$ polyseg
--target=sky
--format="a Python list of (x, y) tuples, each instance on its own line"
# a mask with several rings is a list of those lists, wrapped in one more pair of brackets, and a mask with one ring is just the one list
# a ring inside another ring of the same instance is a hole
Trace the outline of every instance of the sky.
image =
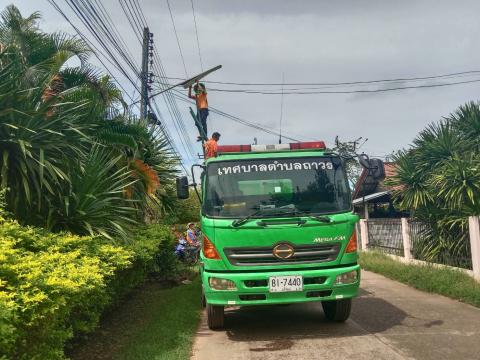
[[(249, 0), (235, 1), (213, 0), (193, 0), (198, 28), (198, 35), (204, 69), (220, 64), (222, 69), (208, 76), (206, 80), (243, 83), (282, 83), (282, 75), (285, 83), (329, 83), (430, 76), (480, 69), (480, 24), (478, 17), (480, 2), (475, 0), (444, 1), (440, 0), (345, 0), (341, 1), (319, 0), (288, 1), (284, 0)], [(209, 104), (232, 115), (278, 130), (282, 119), (282, 133), (300, 140), (320, 139), (333, 146), (336, 135), (345, 142), (361, 137), (369, 139), (360, 149), (373, 156), (382, 156), (409, 146), (416, 134), (429, 124), (447, 116), (463, 103), (478, 99), (479, 83), (462, 85), (364, 94), (284, 94), (281, 113), (282, 96), (209, 91)], [(167, 76), (181, 79), (201, 72), (193, 18), (191, 0), (169, 0), (186, 68), (185, 73), (166, 0), (139, 0), (155, 41), (154, 45), (163, 63)], [(249, 128), (215, 114), (209, 116), (209, 130), (221, 132), (223, 144), (249, 144), (256, 138), (260, 144), (278, 143), (278, 137)], [(43, 17), (40, 25), (43, 30), (76, 33), (46, 0), (18, 0), (13, 2), (25, 16), (34, 11), (40, 11)], [(140, 62), (141, 48), (119, 5), (119, 0), (101, 0), (107, 10), (136, 61)], [(178, 102), (178, 107), (183, 117), (196, 152), (201, 152), (195, 140), (197, 134), (186, 103)], [(174, 140), (183, 154), (176, 131), (163, 102), (159, 99), (160, 108)], [(247, 86), (207, 84), (207, 88), (243, 89)], [(447, 79), (440, 81), (419, 81), (409, 85), (425, 85), (453, 81)], [(65, 0), (56, 0), (76, 23), (80, 24), (68, 9)], [(479, 74), (453, 79), (457, 81), (480, 79)], [(133, 94), (133, 86), (119, 76), (119, 81)], [(259, 90), (276, 88), (280, 92), (282, 86), (258, 86)], [(375, 84), (361, 89), (386, 88), (384, 84)], [(0, 0), (0, 9), (13, 1)], [(343, 87), (329, 90), (350, 90), (359, 88)], [(395, 83), (388, 86), (405, 86), (407, 83)]]

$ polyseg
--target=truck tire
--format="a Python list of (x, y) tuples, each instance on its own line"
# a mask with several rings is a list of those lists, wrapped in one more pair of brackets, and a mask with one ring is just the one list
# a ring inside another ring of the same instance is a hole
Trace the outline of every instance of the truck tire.
[(352, 302), (351, 299), (340, 299), (342, 300), (326, 301), (322, 301), (322, 305), (326, 318), (331, 321), (341, 322), (345, 322), (349, 318), (351, 310), (351, 306)]
[(208, 327), (213, 330), (222, 329), (224, 326), (224, 308), (223, 306), (219, 306), (208, 304), (207, 305), (207, 319)]

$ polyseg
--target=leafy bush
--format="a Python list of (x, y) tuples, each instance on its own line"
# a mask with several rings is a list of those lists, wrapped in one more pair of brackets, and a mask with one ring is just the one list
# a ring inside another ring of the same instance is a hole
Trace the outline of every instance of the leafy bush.
[(100, 316), (107, 306), (144, 279), (146, 274), (155, 269), (155, 255), (162, 240), (171, 241), (167, 226), (158, 226), (138, 230), (138, 240), (128, 245), (113, 245), (108, 239), (97, 237), (82, 237), (65, 233), (53, 234), (41, 229), (20, 226), (17, 222), (4, 219), (0, 214), (0, 359), (64, 359), (63, 350), (66, 342), (72, 338), (92, 331), (98, 323)]
[[(176, 275), (178, 268), (178, 260), (174, 253), (174, 238), (167, 226), (163, 225), (153, 225), (140, 229), (137, 233), (137, 244), (144, 244), (152, 239), (161, 239), (164, 241), (158, 241), (150, 244), (150, 248), (144, 247), (142, 252), (140, 249), (135, 249), (137, 254), (143, 253), (148, 250), (148, 263), (145, 258), (142, 262), (148, 264), (152, 269), (166, 279), (171, 279)], [(138, 246), (135, 243), (134, 246)]]

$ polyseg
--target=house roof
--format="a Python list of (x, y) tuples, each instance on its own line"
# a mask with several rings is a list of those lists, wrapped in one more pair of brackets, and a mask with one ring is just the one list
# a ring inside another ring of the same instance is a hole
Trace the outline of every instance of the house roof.
[(365, 202), (369, 202), (372, 200), (382, 200), (379, 198), (385, 197), (386, 199), (384, 200), (388, 201), (389, 196), (391, 192), (392, 191), (388, 190), (386, 191), (378, 192), (373, 194), (367, 195), (364, 198), (363, 196), (355, 199), (352, 203), (354, 204), (352, 205), (357, 205), (361, 204)]

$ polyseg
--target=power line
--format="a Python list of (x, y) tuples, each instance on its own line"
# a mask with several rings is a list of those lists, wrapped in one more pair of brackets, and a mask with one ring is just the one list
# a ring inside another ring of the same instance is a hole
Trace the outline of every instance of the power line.
[[(92, 4), (87, 0), (65, 0), (65, 1), (93, 36), (97, 42), (107, 54), (111, 61), (115, 63), (117, 68), (130, 83), (135, 87), (135, 82), (121, 63), (121, 58), (126, 63), (135, 74), (135, 78), (138, 76), (135, 65), (118, 43), (112, 36), (113, 31), (106, 26), (106, 22), (98, 16)], [(120, 57), (114, 55), (114, 50)]]
[(193, 0), (191, 0), (191, 4), (194, 22), (196, 38), (198, 50), (199, 58), (202, 72), (204, 71), (203, 67), (203, 63), (201, 53), (199, 38), (197, 24), (194, 6)]
[[(224, 117), (249, 127), (274, 135), (278, 136), (280, 132), (277, 132), (275, 128), (265, 125), (248, 121), (227, 113), (214, 107), (209, 106), (209, 110), (216, 114)], [(301, 137), (307, 140), (316, 141), (320, 139), (307, 136), (300, 134), (296, 134), (290, 131), (288, 136), (282, 135), (282, 137), (296, 142), (301, 141), (291, 137), (293, 136), (297, 137)], [(189, 98), (181, 92), (177, 90), (172, 90), (176, 93), (175, 96), (176, 98), (184, 102), (194, 105), (195, 103)]]
[(174, 31), (178, 47), (182, 61), (185, 73), (185, 75), (188, 79), (188, 74), (187, 72), (185, 60), (183, 54), (180, 43), (178, 35), (176, 28), (174, 19), (169, 2), (169, 0), (166, 0), (166, 1), (170, 15)]
[(104, 62), (100, 56), (101, 55), (105, 60), (118, 69), (118, 65), (113, 62), (91, 41), (86, 37), (83, 33), (71, 20), (54, 0), (48, 0), (51, 5), (72, 27), (80, 37), (87, 45), (90, 49), (94, 55), (103, 67), (109, 74), (113, 78), (116, 83), (127, 96), (133, 101), (133, 96), (134, 95), (130, 96), (115, 75), (110, 69)]
[[(184, 124), (183, 119), (171, 94), (166, 93), (164, 96), (164, 100), (181, 144), (185, 152), (186, 156), (193, 160), (194, 152), (192, 143), (189, 137)], [(124, 10), (124, 12), (127, 17), (134, 32), (141, 31), (142, 28), (147, 26), (146, 20), (140, 5), (137, 0), (133, 2), (130, 0), (130, 7), (125, 0), (125, 4), (128, 12)], [(154, 60), (153, 64), (154, 69), (160, 76), (164, 76), (164, 70), (155, 47), (154, 49)], [(153, 102), (157, 107), (158, 112), (158, 106), (155, 99), (153, 99)], [(140, 38), (137, 39), (141, 42)], [(159, 63), (160, 67), (156, 64)]]
[[(138, 69), (126, 45), (105, 8), (95, 0), (95, 5), (89, 0), (65, 0), (72, 10), (87, 28), (99, 44), (109, 55), (102, 54), (105, 58), (111, 60), (114, 64), (138, 91), (138, 81), (134, 81), (120, 62), (121, 58), (125, 62), (138, 80)], [(170, 146), (171, 150), (176, 154), (180, 161), (180, 165), (183, 166), (178, 150), (172, 140), (170, 135), (164, 126), (160, 126), (158, 130), (162, 132), (163, 137)], [(91, 43), (75, 26), (74, 27), (81, 37), (86, 39), (87, 43)], [(120, 59), (115, 56), (113, 50), (120, 55)], [(54, 4), (57, 10), (61, 11), (57, 4)], [(111, 71), (102, 63), (109, 73)], [(125, 93), (133, 100), (128, 94), (122, 87)], [(125, 7), (120, 3), (125, 11)]]
[[(283, 84), (285, 86), (332, 86), (355, 85), (389, 82), (401, 82), (425, 80), (429, 80), (441, 78), (455, 77), (472, 74), (479, 74), (480, 70), (471, 70), (467, 71), (457, 72), (452, 73), (436, 75), (417, 77), (392, 78), (388, 79), (381, 79), (361, 81), (335, 82), (296, 82)], [(281, 86), (282, 83), (267, 83), (237, 82), (215, 81), (208, 81), (206, 80), (202, 82), (213, 84), (235, 85), (244, 86)], [(170, 77), (167, 79), (178, 80), (187, 80), (179, 77)]]
[[(209, 111), (234, 121), (241, 124), (255, 129), (278, 137), (280, 135), (279, 132), (271, 128), (266, 127), (266, 126), (250, 122), (241, 118), (235, 116), (213, 107), (209, 106)], [(191, 100), (182, 93), (176, 90), (173, 91), (176, 92), (175, 97), (180, 100), (187, 103), (194, 104)], [(295, 142), (299, 142), (299, 140), (287, 135), (282, 134), (283, 139), (284, 138)]]
[[(282, 86), (282, 92), (281, 99), (280, 110), (279, 133), (280, 131), (279, 138), (279, 144), (283, 143), (282, 142), (282, 129), (283, 111), (284, 93), (283, 84)], [(284, 73), (282, 73), (282, 85), (284, 82)]]
[(351, 90), (329, 91), (292, 91), (286, 92), (270, 91), (272, 92), (265, 91), (261, 91), (238, 89), (221, 89), (209, 88), (209, 91), (223, 92), (236, 93), (255, 94), (268, 95), (299, 95), (322, 94), (345, 94), (368, 93), (377, 93), (413, 89), (430, 88), (451, 86), (463, 84), (467, 84), (480, 82), (480, 79), (476, 79), (474, 80), (462, 81), (447, 83), (431, 84), (427, 85), (405, 86), (389, 88), (374, 89), (364, 90)]

